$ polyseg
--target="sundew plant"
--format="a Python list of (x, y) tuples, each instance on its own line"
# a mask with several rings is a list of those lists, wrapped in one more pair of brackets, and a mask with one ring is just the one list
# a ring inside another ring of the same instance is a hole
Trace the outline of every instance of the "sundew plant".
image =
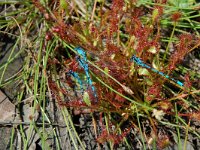
[[(200, 43), (199, 31), (200, 27), (199, 3), (194, 0), (106, 0), (27, 0), (23, 1), (12, 1), (0, 2), (5, 9), (0, 17), (1, 34), (14, 36), (16, 43), (20, 48), (20, 52), (24, 58), (23, 67), (15, 77), (6, 79), (3, 73), (0, 79), (0, 87), (4, 88), (11, 82), (19, 82), (20, 88), (17, 92), (16, 99), (17, 103), (16, 107), (21, 111), (24, 101), (31, 97), (32, 112), (29, 116), (30, 123), (28, 127), (19, 123), (19, 128), (22, 139), (22, 147), (25, 149), (29, 148), (31, 141), (31, 134), (33, 130), (40, 138), (39, 143), (43, 149), (64, 149), (62, 139), (58, 133), (61, 127), (56, 119), (50, 115), (58, 112), (66, 130), (68, 142), (72, 149), (115, 149), (119, 148), (132, 149), (163, 149), (171, 146), (180, 149), (186, 149), (189, 141), (197, 148), (200, 137), (200, 133), (197, 129), (200, 121), (200, 87), (199, 83), (200, 73), (198, 69), (194, 69), (187, 59), (191, 54), (195, 60), (200, 59), (199, 47)], [(90, 140), (94, 142), (90, 148), (83, 131), (91, 130)], [(79, 122), (73, 121), (77, 118), (88, 118), (87, 126), (82, 127)], [(7, 63), (1, 65), (1, 71), (5, 71), (7, 67), (15, 57), (9, 59)], [(14, 130), (9, 142), (12, 150), (14, 138)], [(48, 138), (54, 139), (53, 145), (46, 142)], [(49, 110), (49, 105), (53, 105), (57, 109)], [(35, 118), (35, 113), (39, 111), (39, 119)], [(46, 129), (51, 127), (51, 131)]]

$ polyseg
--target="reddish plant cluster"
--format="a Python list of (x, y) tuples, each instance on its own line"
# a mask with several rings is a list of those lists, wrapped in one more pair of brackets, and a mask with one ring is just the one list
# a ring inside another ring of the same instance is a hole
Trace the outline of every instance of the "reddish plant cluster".
[(188, 74), (187, 73), (184, 77), (184, 82), (185, 80), (184, 84), (185, 88), (186, 88), (190, 89), (192, 85), (190, 78), (190, 75)]
[[(117, 94), (116, 93), (115, 100), (121, 103), (124, 103), (125, 101), (125, 99)], [(123, 92), (122, 89), (118, 89), (117, 91), (121, 94), (125, 93)]]
[(45, 19), (49, 19), (49, 16), (47, 11), (43, 5), (41, 4), (39, 0), (32, 0), (33, 3), (45, 17)]
[(119, 27), (119, 20), (120, 22), (122, 15), (121, 17), (123, 10), (124, 0), (116, 0), (114, 1), (113, 2), (111, 7), (111, 11), (110, 14), (111, 14), (109, 19), (110, 21), (110, 28), (109, 28), (111, 36), (115, 31), (116, 33)]
[(151, 101), (157, 98), (161, 98), (162, 85), (160, 83), (156, 83), (154, 84), (148, 89), (147, 96), (146, 100), (149, 101)]
[[(61, 22), (62, 23), (60, 23), (56, 26), (52, 27), (52, 32), (58, 34), (62, 40), (63, 40), (70, 43), (78, 43), (79, 41), (78, 37), (77, 39), (76, 31), (71, 28), (71, 26), (65, 24)], [(66, 30), (67, 29), (69, 30)]]
[[(163, 7), (156, 5), (153, 9), (147, 10), (151, 12), (156, 11), (157, 13), (151, 21), (146, 24), (143, 23), (141, 18), (144, 14), (144, 8), (132, 6), (133, 4), (123, 10), (125, 0), (119, 0), (113, 1), (109, 11), (107, 13), (101, 8), (100, 19), (100, 25), (95, 22), (87, 22), (75, 21), (70, 24), (65, 23), (64, 19), (57, 12), (53, 11), (55, 17), (47, 13), (46, 9), (36, 0), (32, 0), (41, 13), (49, 15), (45, 18), (50, 22), (50, 33), (47, 33), (46, 40), (50, 41), (55, 34), (60, 37), (63, 41), (76, 46), (82, 46), (88, 55), (88, 59), (115, 79), (118, 83), (103, 73), (98, 69), (89, 63), (89, 69), (94, 75), (90, 75), (94, 82), (93, 84), (97, 90), (98, 103), (94, 105), (95, 98), (91, 88), (87, 88), (85, 92), (89, 95), (91, 106), (85, 103), (81, 97), (75, 98), (71, 101), (66, 102), (60, 97), (59, 93), (62, 93), (66, 98), (69, 94), (66, 90), (57, 86), (53, 81), (49, 80), (49, 86), (55, 98), (60, 106), (83, 108), (91, 108), (90, 111), (111, 112), (122, 115), (123, 114), (127, 114), (127, 118), (134, 113), (128, 108), (132, 106), (131, 102), (110, 90), (113, 89), (125, 96), (133, 98), (141, 103), (146, 100), (155, 108), (161, 109), (169, 114), (172, 112), (172, 102), (165, 100), (171, 96), (166, 96), (162, 87), (163, 82), (159, 79), (159, 75), (155, 76), (151, 73), (147, 78), (151, 81), (152, 85), (146, 84), (140, 84), (145, 80), (138, 75), (139, 70), (134, 65), (133, 75), (129, 77), (131, 64), (130, 57), (135, 54), (148, 64), (152, 64), (152, 58), (159, 52), (160, 46), (160, 27), (159, 20), (163, 13)], [(176, 64), (180, 62), (188, 52), (191, 46), (194, 44), (192, 35), (188, 34), (183, 34), (179, 36), (179, 43), (177, 44), (175, 53), (169, 58), (169, 69), (174, 70)], [(65, 76), (69, 71), (69, 70), (80, 73), (80, 75), (84, 76), (84, 71), (78, 67), (74, 54), (70, 55), (71, 58), (61, 57), (65, 59), (62, 61), (58, 61), (57, 59), (49, 60), (50, 64), (59, 65), (58, 72), (64, 72)], [(108, 132), (104, 128), (97, 140), (101, 144), (108, 141), (112, 141), (115, 145), (124, 140), (123, 139), (129, 132), (131, 128), (119, 134), (115, 132)], [(168, 144), (169, 140), (168, 136), (163, 136), (158, 139), (158, 147), (163, 148)], [(74, 88), (76, 84), (74, 80), (68, 75), (65, 82), (69, 87)], [(173, 21), (178, 21), (182, 14), (175, 13), (172, 17)], [(191, 84), (188, 76), (185, 76), (185, 86), (189, 88)], [(191, 117), (199, 119), (199, 112), (190, 114)], [(98, 82), (95, 77), (97, 77), (103, 81), (109, 88)], [(126, 92), (125, 87), (134, 91), (134, 95)], [(118, 33), (122, 33), (129, 36), (127, 37), (121, 37)], [(165, 4), (166, 0), (162, 0), (157, 3)], [(103, 129), (103, 121), (100, 115), (100, 122)], [(152, 47), (157, 52), (149, 52)], [(149, 115), (148, 109), (143, 112)], [(93, 61), (92, 55), (96, 60)], [(83, 112), (82, 110), (77, 113)], [(154, 76), (151, 79), (150, 76)]]
[[(148, 50), (152, 47), (154, 47), (158, 53), (160, 45), (159, 44), (160, 33), (159, 28), (159, 24), (153, 25), (157, 27), (157, 31), (154, 31), (156, 28), (152, 28), (154, 27), (150, 25), (145, 25), (141, 22), (140, 17), (144, 14), (141, 12), (145, 11), (143, 9), (135, 8), (133, 11), (133, 16), (130, 17), (132, 17), (130, 23), (128, 22), (125, 24), (127, 33), (132, 36), (133, 40), (131, 41), (130, 42), (130, 47), (134, 48), (134, 50), (136, 50), (138, 56), (144, 55), (144, 59), (142, 60), (146, 60), (146, 59), (149, 54)], [(162, 12), (162, 8), (159, 7), (159, 9), (157, 8), (159, 13), (163, 13)], [(157, 16), (158, 18), (160, 14), (158, 14)], [(156, 32), (156, 34), (153, 33)]]
[(101, 135), (97, 138), (97, 142), (101, 144), (106, 143), (104, 142), (110, 141), (115, 145), (116, 145), (123, 141), (123, 140), (127, 135), (130, 131), (131, 128), (126, 128), (121, 134), (113, 133), (109, 133), (105, 128), (101, 133)]
[(193, 38), (191, 34), (181, 34), (179, 37), (179, 42), (177, 46), (176, 50), (170, 57), (169, 61), (169, 65), (168, 65), (170, 70), (172, 71), (173, 70), (176, 68), (176, 64), (180, 63), (180, 61), (182, 61), (185, 55), (186, 55), (193, 44)]

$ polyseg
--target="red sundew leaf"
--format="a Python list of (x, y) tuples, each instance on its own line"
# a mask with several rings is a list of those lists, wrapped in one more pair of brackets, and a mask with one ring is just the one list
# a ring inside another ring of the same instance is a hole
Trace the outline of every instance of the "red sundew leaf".
[(147, 100), (150, 101), (161, 96), (160, 94), (162, 89), (162, 86), (158, 83), (153, 83), (155, 84), (151, 86), (148, 90), (148, 95), (147, 93), (148, 97), (147, 95)]
[(176, 22), (181, 18), (182, 14), (181, 12), (174, 12), (176, 13), (172, 14), (171, 19), (175, 22)]
[(117, 134), (115, 133), (111, 136), (113, 140), (115, 145), (118, 144), (123, 141), (123, 140), (127, 135), (130, 131), (132, 127), (128, 127), (130, 128), (125, 128), (123, 132), (121, 134)]
[(94, 43), (95, 40), (97, 42), (101, 40), (100, 39), (99, 36), (100, 38), (100, 33), (99, 28), (98, 28), (94, 25), (91, 23), (89, 26), (90, 34), (92, 38), (90, 39), (95, 39), (93, 41), (93, 45), (96, 46)]
[(109, 28), (108, 33), (110, 38), (112, 34), (113, 36), (113, 32), (117, 32), (119, 24), (119, 22), (121, 18), (120, 16), (121, 16), (123, 12), (124, 0), (116, 0), (112, 2), (111, 10), (110, 13), (110, 17), (108, 23), (109, 21)]
[(67, 95), (67, 91), (63, 88), (59, 88), (56, 84), (51, 81), (49, 81), (49, 85), (50, 89), (54, 91), (55, 92), (59, 93), (60, 92), (66, 95)]
[[(88, 93), (91, 103), (94, 104), (97, 103), (100, 100), (98, 99), (98, 94), (99, 92), (96, 91), (96, 93), (94, 93), (94, 91), (92, 90), (92, 87), (89, 87), (86, 91)], [(98, 90), (96, 89), (96, 90)], [(96, 94), (96, 95), (95, 95)]]
[(58, 93), (60, 92), (58, 91), (56, 86), (49, 81), (49, 86), (51, 90), (52, 97), (56, 99), (59, 105), (61, 105), (63, 102), (61, 98)]
[(107, 94), (106, 92), (104, 98), (106, 102), (109, 102), (109, 105), (113, 106), (117, 109), (120, 109), (121, 108), (123, 104), (118, 102), (118, 101), (115, 100), (114, 93), (107, 92)]
[(155, 96), (149, 95), (147, 95), (146, 99), (147, 101), (151, 101), (156, 98), (153, 97)]
[(113, 133), (108, 133), (108, 132), (107, 130), (103, 130), (100, 136), (96, 139), (98, 143), (99, 142), (101, 144), (102, 144), (108, 141), (109, 143), (109, 141), (113, 143), (114, 145), (118, 144), (123, 141), (123, 140), (127, 135), (130, 131), (131, 130), (131, 126), (130, 128), (126, 128), (121, 134)]
[(194, 41), (193, 38), (191, 34), (181, 34), (179, 37), (179, 43), (178, 43), (176, 51), (170, 56), (168, 68), (171, 70), (174, 70), (175, 69), (175, 65), (181, 61), (182, 61), (184, 57), (188, 52)]
[(60, 27), (56, 26), (54, 27), (52, 27), (52, 31), (57, 33), (61, 31)]
[[(179, 36), (180, 42), (180, 44), (178, 45), (183, 46), (181, 47), (182, 49), (185, 44), (187, 46), (192, 42), (194, 41), (192, 41), (193, 39), (193, 38), (191, 34), (182, 34)], [(180, 49), (180, 51), (181, 51), (181, 50)]]
[(189, 88), (191, 88), (192, 84), (190, 80), (190, 78), (189, 74), (186, 74), (184, 77), (184, 82), (185, 80), (184, 85), (184, 87)]
[[(127, 78), (128, 74), (128, 69), (127, 72), (123, 70), (124, 66), (123, 67), (124, 63), (125, 62), (118, 63), (106, 58), (104, 59), (105, 56), (102, 56), (104, 57), (100, 60), (102, 61), (97, 62), (98, 66), (100, 66), (102, 68), (107, 68), (107, 71), (108, 69), (110, 75), (120, 82), (125, 82), (123, 81)], [(95, 69), (92, 69), (94, 72), (100, 74), (98, 73), (99, 71)], [(114, 84), (115, 82), (109, 78), (108, 79), (109, 81)], [(107, 77), (103, 74), (102, 75), (103, 77)]]
[(113, 1), (112, 5), (112, 9), (115, 10), (120, 10), (118, 11), (122, 10), (122, 9), (124, 5), (124, 0), (116, 0), (114, 1)]
[(41, 12), (44, 14), (48, 14), (45, 8), (40, 2), (39, 0), (32, 0), (33, 3), (39, 10)]
[(65, 82), (66, 80), (66, 83), (70, 86), (68, 87), (74, 88), (76, 84), (75, 81), (74, 82), (70, 76), (67, 76)]
[(79, 65), (77, 61), (76, 60), (72, 60), (72, 61), (69, 66), (70, 68), (73, 72), (77, 72), (79, 70), (83, 70), (79, 68)]
[(71, 107), (83, 108), (88, 107), (86, 103), (81, 100), (72, 100), (74, 101), (67, 102), (63, 102), (59, 104), (60, 106)]
[(118, 31), (119, 18), (117, 16), (113, 16), (113, 17), (110, 21), (110, 35), (113, 35), (113, 33)]
[(155, 0), (155, 3), (164, 4), (168, 3), (167, 2), (167, 0)]
[(113, 100), (109, 100), (109, 101), (116, 109), (120, 109), (123, 105), (122, 103), (117, 102)]
[(90, 24), (90, 25), (89, 29), (91, 33), (97, 33), (98, 31), (97, 27), (93, 24)]
[(98, 143), (102, 144), (106, 142), (108, 138), (108, 134), (109, 134), (105, 129), (100, 133), (102, 134), (98, 137), (96, 138), (98, 139), (96, 139)]
[(54, 96), (58, 103), (59, 106), (60, 104), (60, 107), (63, 103), (63, 102), (60, 96), (59, 95), (59, 91), (56, 85), (52, 83), (49, 83), (49, 86), (51, 90), (52, 94), (52, 96)]
[(178, 101), (177, 104), (181, 106), (183, 108), (187, 110), (190, 106), (189, 104), (183, 101)]
[(99, 123), (99, 124), (101, 128), (101, 129), (105, 129), (105, 126), (103, 122), (103, 114), (104, 113), (100, 112)]
[(113, 44), (108, 41), (107, 41), (106, 45), (107, 51), (102, 55), (111, 56), (109, 55), (120, 53), (120, 48), (117, 46)]
[(154, 8), (152, 16), (153, 17), (153, 21), (157, 22), (160, 16), (162, 16), (163, 12), (163, 7), (161, 6), (155, 6), (155, 10)]
[(138, 43), (135, 49), (136, 49), (137, 53), (141, 54), (143, 51), (147, 51), (152, 45), (151, 41), (149, 41), (149, 37), (152, 33), (152, 29), (151, 27), (142, 25), (141, 21), (137, 18), (134, 18), (133, 20), (134, 26), (131, 32), (132, 32), (132, 33), (136, 38), (136, 40)]
[(51, 65), (56, 64), (60, 64), (59, 60), (55, 58), (53, 58), (53, 60), (50, 58), (48, 58), (48, 66), (50, 64)]
[[(141, 7), (135, 7), (132, 12), (133, 17), (132, 15), (133, 19), (137, 19), (138, 18), (144, 14), (144, 9)], [(133, 21), (133, 23), (134, 23), (134, 22)]]
[(77, 35), (77, 31), (73, 29), (73, 27), (68, 25), (61, 21), (58, 21), (57, 19), (58, 24), (53, 26), (52, 28), (52, 32), (54, 32), (62, 39), (67, 42), (73, 43), (77, 43), (80, 42), (80, 41), (77, 36), (76, 33)]
[(52, 33), (50, 32), (46, 32), (46, 33), (45, 37), (46, 41), (50, 41), (52, 38)]
[(82, 109), (78, 108), (76, 108), (73, 110), (73, 114), (76, 115), (85, 114), (89, 114), (95, 111), (92, 109), (86, 108)]

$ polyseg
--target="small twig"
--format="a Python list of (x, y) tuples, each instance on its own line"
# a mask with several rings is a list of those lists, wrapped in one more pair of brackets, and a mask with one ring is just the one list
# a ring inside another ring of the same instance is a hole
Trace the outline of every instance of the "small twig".
[(91, 21), (93, 21), (94, 16), (96, 7), (97, 1), (98, 0), (95, 0), (95, 2), (93, 8), (92, 14), (91, 17)]
[[(22, 125), (26, 125), (28, 126), (33, 123), (31, 122), (25, 122), (17, 121), (13, 122), (9, 121), (0, 121), (0, 126), (7, 126)], [(33, 124), (38, 125), (44, 125), (42, 124), (46, 125), (49, 125), (62, 127), (66, 127), (66, 125), (60, 125), (57, 123), (36, 123), (36, 122)]]

